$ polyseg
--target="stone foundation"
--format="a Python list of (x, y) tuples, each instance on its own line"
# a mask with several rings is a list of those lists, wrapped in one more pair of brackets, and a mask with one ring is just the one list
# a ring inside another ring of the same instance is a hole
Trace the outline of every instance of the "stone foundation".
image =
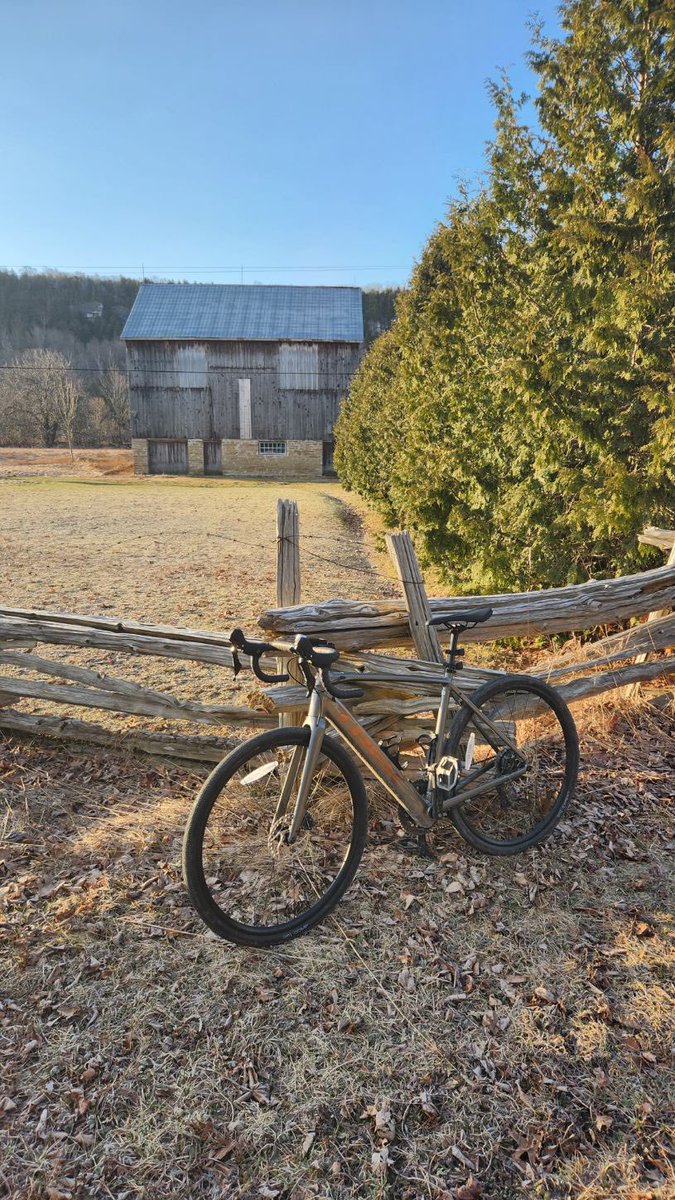
[(148, 439), (132, 439), (131, 443), (134, 473), (139, 474), (149, 474), (149, 464)]
[[(287, 453), (283, 455), (263, 455), (258, 452), (259, 440), (222, 439), (222, 457), (223, 475), (232, 478), (256, 478), (310, 480), (322, 478), (323, 446), (321, 441), (299, 440), (286, 440)], [(204, 475), (204, 443), (202, 439), (188, 439), (188, 472), (191, 476)], [(149, 474), (148, 439), (134, 438), (131, 443), (134, 473), (139, 474)]]
[(188, 439), (187, 445), (188, 449), (188, 471), (189, 475), (204, 475), (204, 443), (202, 439)]
[(321, 441), (299, 440), (286, 440), (287, 453), (283, 455), (263, 455), (258, 452), (259, 440), (223, 439), (222, 446), (223, 475), (229, 477), (252, 477), (278, 479), (312, 480), (322, 477), (323, 446)]

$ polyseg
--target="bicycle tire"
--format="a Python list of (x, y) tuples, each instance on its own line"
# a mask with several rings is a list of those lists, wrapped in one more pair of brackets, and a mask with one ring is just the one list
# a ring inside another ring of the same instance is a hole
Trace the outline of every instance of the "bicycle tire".
[(183, 845), (183, 876), (191, 900), (199, 916), (218, 936), (240, 945), (260, 947), (271, 947), (301, 935), (324, 920), (340, 900), (353, 880), (365, 847), (368, 821), (368, 801), (360, 772), (352, 756), (331, 735), (324, 738), (321, 754), (338, 768), (347, 786), (352, 805), (352, 827), (348, 850), (337, 875), (325, 893), (305, 911), (290, 920), (277, 925), (249, 925), (229, 916), (214, 900), (205, 875), (203, 856), (204, 837), (209, 816), (228, 782), (251, 759), (265, 752), (309, 744), (309, 726), (283, 728), (263, 733), (247, 741), (216, 766), (205, 782), (195, 801), (186, 826)]
[[(502, 840), (487, 838), (478, 831), (471, 819), (471, 804), (459, 805), (450, 810), (450, 815), (458, 831), (467, 842), (482, 852), (495, 856), (505, 856), (520, 853), (542, 842), (552, 833), (569, 804), (576, 784), (579, 765), (579, 746), (577, 730), (571, 712), (560, 694), (545, 683), (529, 676), (513, 675), (485, 684), (471, 696), (472, 703), (479, 709), (488, 701), (493, 701), (501, 693), (517, 692), (537, 695), (550, 708), (557, 718), (564, 737), (565, 762), (563, 783), (554, 803), (541, 821), (524, 836)], [(448, 734), (448, 754), (461, 759), (461, 739), (474, 719), (474, 713), (468, 705), (463, 705), (455, 715)]]

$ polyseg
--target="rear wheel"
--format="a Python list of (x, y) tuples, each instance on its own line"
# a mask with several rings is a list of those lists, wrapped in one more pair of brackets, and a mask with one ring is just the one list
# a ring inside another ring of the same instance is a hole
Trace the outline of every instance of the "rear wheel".
[[(460, 835), (479, 850), (495, 856), (519, 853), (543, 841), (552, 832), (567, 807), (577, 779), (579, 759), (578, 739), (573, 717), (560, 695), (545, 683), (527, 676), (512, 676), (486, 684), (470, 698), (477, 711), (464, 704), (455, 717), (448, 735), (448, 754), (458, 759), (462, 770), (455, 794), (487, 784), (486, 790), (449, 810)], [(486, 722), (487, 717), (497, 732)]]
[[(183, 875), (196, 911), (217, 935), (242, 945), (269, 946), (294, 938), (323, 920), (338, 902), (353, 879), (365, 846), (367, 827), (367, 798), (359, 771), (349, 753), (331, 737), (326, 737), (312, 778), (306, 812), (296, 839), (290, 845), (287, 837), (309, 741), (310, 727), (280, 729), (259, 735), (237, 749), (213, 770), (196, 800), (186, 828), (183, 850)], [(281, 799), (283, 792), (289, 794), (286, 805)]]

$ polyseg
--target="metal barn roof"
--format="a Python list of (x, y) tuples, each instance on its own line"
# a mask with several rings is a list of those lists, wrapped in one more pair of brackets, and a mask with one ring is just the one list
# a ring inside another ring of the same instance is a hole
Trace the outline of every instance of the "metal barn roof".
[(189, 284), (163, 284), (143, 283), (140, 288), (121, 335), (125, 340), (233, 340), (361, 342), (363, 338), (362, 294), (358, 287)]

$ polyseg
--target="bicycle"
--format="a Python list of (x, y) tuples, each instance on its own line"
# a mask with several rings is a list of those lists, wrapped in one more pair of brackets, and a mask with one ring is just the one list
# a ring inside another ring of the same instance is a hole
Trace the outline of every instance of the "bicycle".
[[(331, 674), (340, 652), (328, 642), (302, 634), (269, 642), (248, 639), (239, 628), (230, 632), (237, 672), (239, 651), (249, 656), (257, 678), (266, 683), (286, 682), (290, 674), (264, 672), (259, 661), (268, 653), (297, 662), (310, 700), (304, 725), (267, 731), (246, 741), (214, 768), (198, 795), (186, 826), (183, 850), (183, 877), (196, 912), (217, 935), (244, 946), (270, 947), (300, 935), (322, 921), (339, 902), (355, 876), (367, 840), (368, 804), (363, 777), (354, 755), (397, 804), (403, 825), (421, 836), (449, 817), (465, 841), (489, 855), (511, 855), (535, 846), (551, 834), (571, 799), (578, 772), (578, 739), (572, 715), (561, 696), (543, 681), (524, 675), (502, 675), (467, 696), (453, 682), (464, 651), (457, 646), (462, 633), (492, 616), (489, 607), (433, 616), (427, 624), (446, 627), (450, 635), (433, 735), (422, 736), (416, 764), (402, 764), (395, 748), (375, 741), (342, 701), (362, 698), (364, 689)], [(420, 680), (439, 685), (438, 674)]]

